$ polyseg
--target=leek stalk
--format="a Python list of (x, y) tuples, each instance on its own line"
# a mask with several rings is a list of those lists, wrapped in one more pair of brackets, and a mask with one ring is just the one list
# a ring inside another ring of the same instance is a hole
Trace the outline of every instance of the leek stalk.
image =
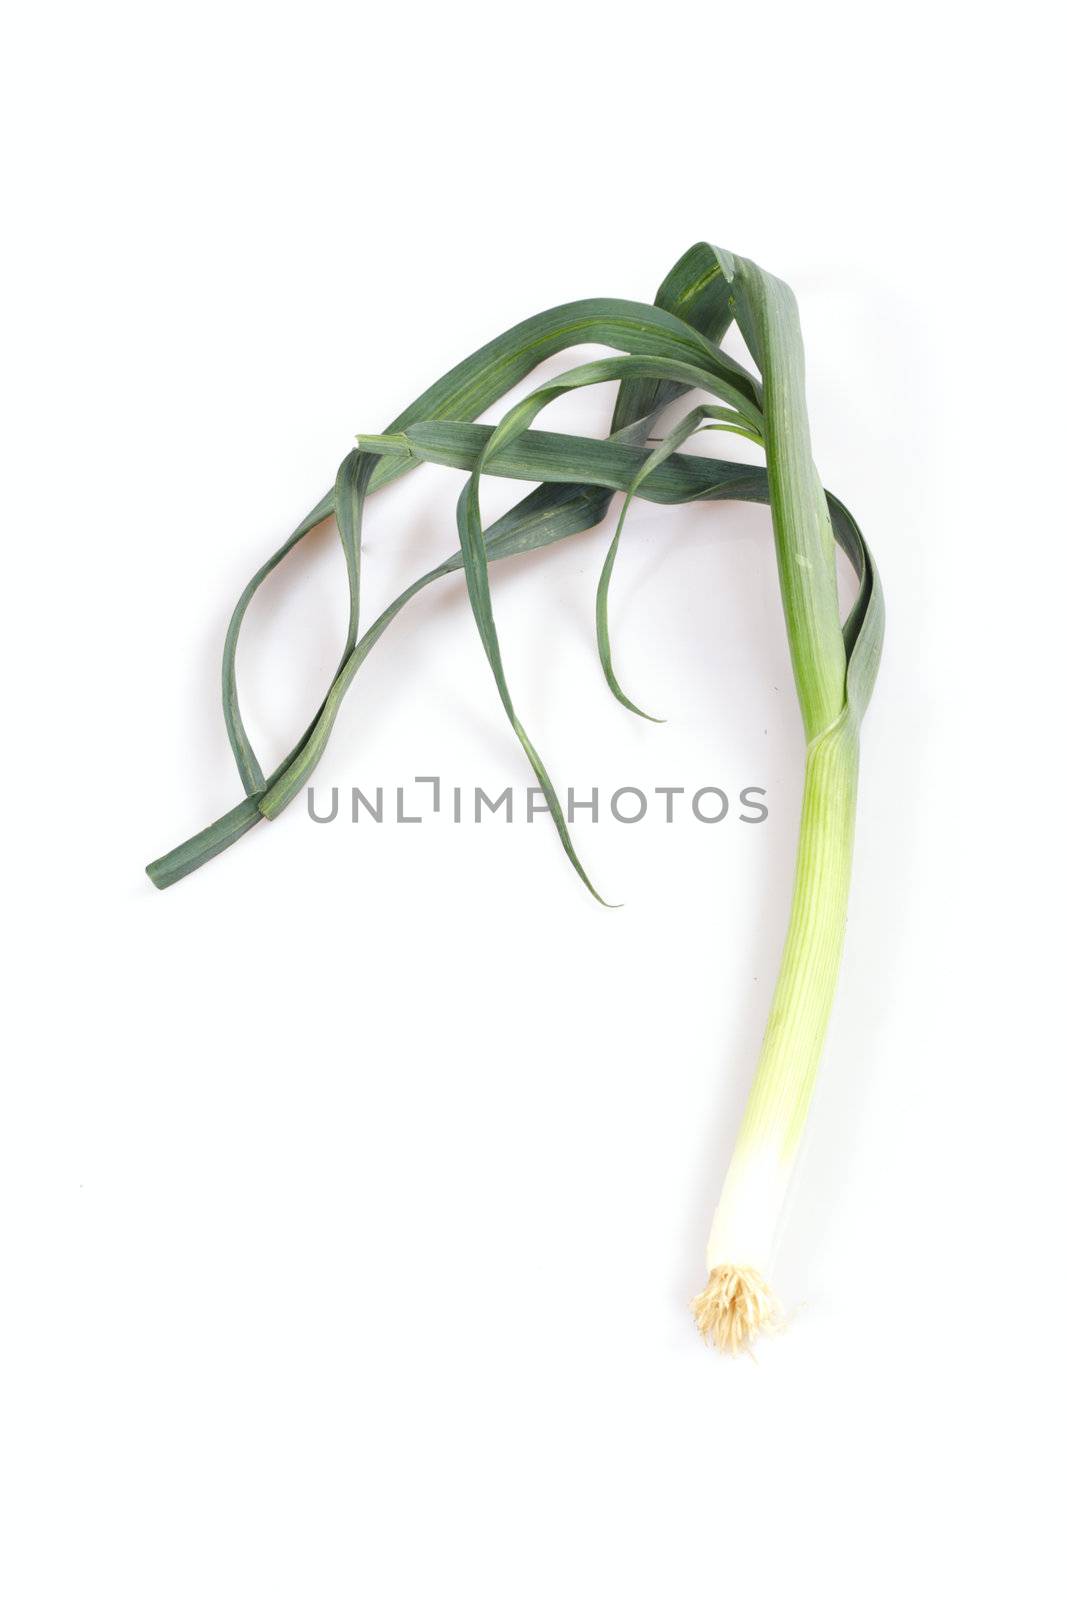
[(812, 458), (804, 384), (804, 357), (796, 303), (790, 288), (749, 262), (719, 254), (727, 277), (734, 285), (738, 324), (764, 379), (764, 435), (779, 578), (797, 693), (808, 741), (793, 899), (785, 946), (755, 1077), (711, 1229), (706, 1253), (707, 1285), (693, 1303), (698, 1328), (721, 1349), (746, 1350), (759, 1331), (780, 1325), (781, 1312), (769, 1282), (780, 1224), (806, 1121), (840, 967), (851, 873), (858, 774), (858, 717), (849, 710), (845, 644), (840, 622), (830, 511)]

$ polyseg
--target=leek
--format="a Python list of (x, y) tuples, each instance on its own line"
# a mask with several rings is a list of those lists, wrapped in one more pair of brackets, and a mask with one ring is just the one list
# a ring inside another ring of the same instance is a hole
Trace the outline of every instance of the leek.
[[(877, 673), (884, 621), (878, 576), (858, 526), (841, 502), (823, 490), (811, 455), (798, 310), (790, 289), (751, 262), (701, 244), (687, 251), (664, 280), (653, 307), (626, 301), (577, 301), (523, 322), (461, 363), (408, 407), (384, 433), (360, 435), (330, 490), (246, 587), (235, 608), (223, 651), (223, 711), (245, 798), (227, 814), (147, 868), (153, 882), (164, 888), (202, 865), (263, 819), (277, 816), (300, 790), (321, 756), (355, 674), (395, 616), (431, 582), (463, 570), (475, 620), (505, 713), (542, 788), (564, 848), (587, 888), (597, 894), (575, 850), (552, 781), (512, 701), (492, 608), (489, 563), (571, 536), (600, 522), (615, 491), (625, 496), (597, 589), (595, 612), (598, 649), (607, 685), (626, 708), (645, 716), (620, 687), (612, 663), (608, 623), (609, 586), (628, 509), (634, 496), (664, 505), (729, 498), (769, 502), (788, 641), (807, 748), (793, 901), (781, 966), (753, 1086), (714, 1216), (706, 1254), (707, 1282), (693, 1306), (701, 1334), (721, 1349), (737, 1353), (782, 1319), (771, 1281), (780, 1223), (810, 1102), (841, 958), (851, 865), (858, 769), (859, 728)], [(349, 622), (339, 667), (307, 730), (272, 775), (265, 777), (244, 727), (237, 693), (236, 654), (243, 617), (262, 582), (308, 532), (332, 515), (336, 520), (349, 578)], [(453, 556), (416, 580), (361, 635), (359, 617), (361, 525), (367, 496), (424, 460), (444, 463), (468, 474), (456, 508), (461, 547)], [(552, 400), (577, 387), (619, 382), (611, 435), (601, 441), (551, 433), (530, 426)], [(495, 428), (477, 423), (476, 416), (548, 356), (580, 342), (607, 344), (621, 353), (579, 366), (518, 401)], [(766, 468), (693, 456), (681, 448), (694, 433), (709, 429), (736, 432), (766, 450)], [(526, 480), (538, 486), (488, 530), (480, 519), (480, 482), (486, 473)], [(648, 436), (664, 407), (687, 392), (710, 394), (650, 450)], [(837, 542), (860, 581), (858, 598), (841, 625), (833, 548)], [(760, 378), (723, 353), (718, 342), (735, 317)]]
[(829, 508), (812, 459), (804, 386), (804, 358), (795, 299), (788, 287), (743, 259), (734, 264), (722, 253), (724, 268), (735, 285), (738, 322), (764, 379), (764, 433), (778, 569), (795, 682), (808, 743), (792, 908), (781, 966), (755, 1078), (711, 1228), (706, 1255), (708, 1283), (693, 1305), (698, 1326), (720, 1349), (746, 1349), (759, 1330), (780, 1324), (780, 1311), (769, 1281), (778, 1231), (807, 1116), (841, 960), (851, 868), (858, 771), (858, 725), (870, 684), (850, 700), (844, 636), (841, 629)]

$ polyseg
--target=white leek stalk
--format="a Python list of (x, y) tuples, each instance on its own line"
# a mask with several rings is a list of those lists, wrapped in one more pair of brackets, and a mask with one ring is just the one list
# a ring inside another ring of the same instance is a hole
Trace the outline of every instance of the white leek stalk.
[(784, 953), (756, 1074), (712, 1226), (706, 1253), (708, 1285), (693, 1305), (699, 1327), (717, 1346), (734, 1352), (746, 1348), (757, 1332), (780, 1321), (780, 1310), (769, 1286), (779, 1225), (798, 1154), (830, 1012), (843, 944), (852, 853), (858, 748), (853, 729), (845, 719), (811, 744), (807, 756), (794, 895)]

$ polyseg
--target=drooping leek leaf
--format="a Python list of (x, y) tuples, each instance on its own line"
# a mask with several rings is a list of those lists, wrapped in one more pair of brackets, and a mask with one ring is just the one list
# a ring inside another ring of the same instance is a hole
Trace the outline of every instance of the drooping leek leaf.
[[(717, 367), (726, 381), (735, 379), (750, 399), (758, 399), (758, 384), (716, 346), (731, 321), (728, 286), (715, 252), (702, 242), (690, 248), (673, 267), (658, 291), (654, 309), (618, 301), (580, 301), (522, 322), (457, 365), (396, 418), (391, 428), (406, 427), (423, 417), (472, 418), (547, 357), (574, 339), (612, 344), (614, 336), (632, 343), (643, 326), (654, 341), (672, 341), (668, 348)], [(331, 689), (307, 730), (267, 780), (245, 729), (239, 701), (236, 668), (238, 643), (244, 618), (259, 587), (309, 532), (335, 513), (335, 489), (325, 495), (281, 547), (258, 570), (238, 599), (223, 645), (222, 702), (228, 737), (246, 795), (264, 796), (325, 726), (329, 700), (354, 651), (349, 638)], [(613, 435), (640, 440), (655, 414), (681, 391), (680, 385), (647, 380), (621, 386), (613, 421)], [(233, 832), (229, 814), (149, 867), (149, 875), (161, 888), (194, 870), (241, 835)], [(554, 494), (547, 515), (570, 533), (574, 516), (586, 518), (585, 527), (602, 518), (609, 496), (603, 493), (594, 507), (579, 487)], [(353, 532), (360, 515), (359, 495), (373, 492), (408, 471), (414, 462), (376, 460), (368, 483), (353, 481), (348, 515)], [(350, 537), (343, 533), (350, 594), (350, 636), (359, 610), (359, 557)], [(536, 521), (547, 509), (535, 491), (528, 499)]]
[(627, 709), (651, 721), (661, 721), (640, 709), (622, 690), (613, 667), (608, 620), (608, 599), (610, 583), (626, 517), (633, 499), (646, 477), (685, 443), (695, 433), (712, 426), (736, 433), (757, 444), (763, 443), (760, 436), (749, 427), (734, 426), (737, 412), (720, 406), (704, 404), (693, 409), (672, 429), (651, 453), (629, 486), (603, 566), (596, 595), (596, 622), (598, 649), (606, 680), (613, 694)]

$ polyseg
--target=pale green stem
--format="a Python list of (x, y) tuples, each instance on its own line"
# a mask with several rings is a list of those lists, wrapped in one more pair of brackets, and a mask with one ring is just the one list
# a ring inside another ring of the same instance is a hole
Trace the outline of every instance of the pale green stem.
[(757, 1070), (709, 1239), (706, 1265), (752, 1268), (767, 1279), (788, 1185), (797, 1157), (827, 1027), (841, 959), (852, 858), (858, 770), (858, 731), (847, 711), (808, 748), (792, 909), (783, 957)]

